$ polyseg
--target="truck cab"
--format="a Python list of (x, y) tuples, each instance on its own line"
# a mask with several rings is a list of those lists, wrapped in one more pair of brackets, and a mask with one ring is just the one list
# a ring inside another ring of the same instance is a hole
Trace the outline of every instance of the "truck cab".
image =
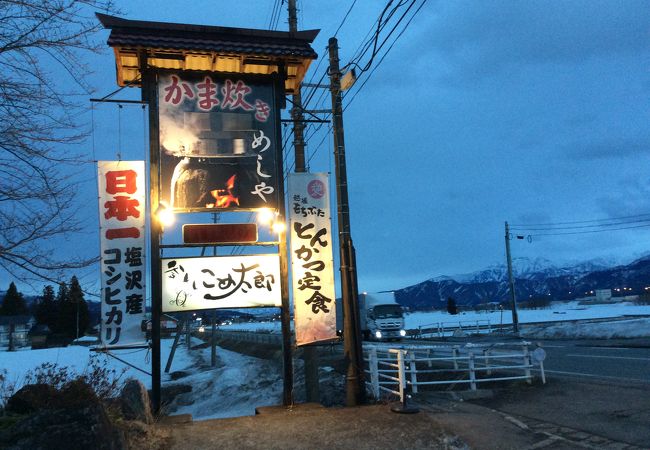
[(390, 340), (399, 340), (406, 336), (405, 325), (402, 307), (397, 303), (393, 292), (374, 293), (370, 294), (365, 292), (359, 295), (359, 302), (361, 327), (364, 339), (369, 340), (387, 341)]

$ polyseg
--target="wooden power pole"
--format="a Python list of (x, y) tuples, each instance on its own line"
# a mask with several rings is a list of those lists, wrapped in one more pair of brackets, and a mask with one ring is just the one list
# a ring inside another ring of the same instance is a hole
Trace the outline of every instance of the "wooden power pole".
[(511, 299), (511, 305), (513, 325), (513, 330), (516, 334), (518, 331), (518, 315), (517, 310), (515, 290), (511, 256), (510, 247), (510, 235), (508, 222), (506, 220), (505, 225), (505, 240), (507, 263), (508, 274), (510, 295)]
[[(291, 115), (293, 122), (293, 133), (294, 137), (293, 142), (295, 158), (295, 172), (301, 173), (306, 171), (305, 155), (304, 128), (304, 118), (302, 106), (301, 89), (299, 85), (296, 89), (292, 100), (293, 106), (291, 110)], [(305, 381), (306, 397), (308, 402), (320, 402), (319, 386), (318, 363), (318, 357), (316, 348), (311, 345), (303, 346), (303, 354)], [(296, 0), (288, 0), (289, 29), (293, 34), (298, 31), (297, 17)]]
[(332, 105), (332, 118), (334, 141), (334, 149), (336, 180), (338, 231), (339, 235), (341, 286), (344, 317), (344, 355), (348, 365), (347, 370), (346, 401), (348, 406), (355, 406), (365, 402), (365, 390), (361, 334), (360, 329), (358, 294), (355, 251), (350, 230), (350, 222), (343, 123), (343, 116), (338, 49), (338, 40), (334, 36), (328, 40), (330, 85)]

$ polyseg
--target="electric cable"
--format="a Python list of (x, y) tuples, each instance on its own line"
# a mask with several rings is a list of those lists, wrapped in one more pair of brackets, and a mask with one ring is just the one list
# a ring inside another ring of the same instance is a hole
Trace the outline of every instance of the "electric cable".
[(343, 19), (336, 30), (334, 34), (334, 37), (336, 37), (338, 33), (344, 24), (348, 17), (350, 13), (354, 7), (357, 1), (358, 0), (354, 0), (352, 4), (346, 13)]
[(643, 225), (638, 225), (629, 227), (625, 227), (610, 229), (593, 230), (585, 231), (566, 232), (554, 233), (547, 233), (531, 234), (532, 237), (545, 236), (573, 235), (594, 233), (614, 231), (632, 229), (643, 228), (650, 227), (650, 224), (645, 224)]
[(515, 227), (519, 228), (537, 226), (550, 226), (563, 225), (584, 224), (596, 222), (603, 222), (619, 220), (630, 219), (639, 219), (647, 217), (650, 221), (650, 213), (645, 213), (641, 214), (608, 218), (585, 220), (579, 221), (575, 221), (547, 223), (525, 224), (511, 225), (511, 227)]
[[(423, 0), (423, 1), (413, 14), (404, 27), (401, 32), (397, 35), (395, 39), (382, 56), (376, 66), (374, 66), (373, 70), (369, 72), (367, 76), (351, 98), (347, 103), (343, 110), (345, 111), (356, 97), (358, 94), (365, 86), (371, 77), (384, 60), (391, 50), (395, 44), (401, 37), (408, 28), (411, 23), (425, 4), (426, 4), (427, 0)], [(398, 22), (386, 38), (387, 40), (393, 32), (401, 22), (406, 15), (410, 9), (415, 3), (415, 0), (400, 19)], [(382, 42), (382, 46), (386, 41)], [(344, 96), (347, 97), (348, 94)]]
[(511, 231), (547, 231), (570, 230), (575, 230), (593, 228), (600, 228), (604, 230), (604, 231), (611, 227), (623, 225), (637, 224), (646, 223), (650, 224), (650, 219), (645, 219), (641, 220), (621, 221), (617, 222), (591, 225), (568, 226), (548, 227), (532, 228), (510, 227)]

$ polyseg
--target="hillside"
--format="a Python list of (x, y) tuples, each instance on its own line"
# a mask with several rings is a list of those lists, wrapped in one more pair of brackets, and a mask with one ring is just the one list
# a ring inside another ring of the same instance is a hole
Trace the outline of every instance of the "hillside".
[[(553, 300), (570, 300), (588, 295), (591, 290), (602, 289), (629, 288), (624, 293), (628, 295), (643, 293), (646, 286), (650, 286), (650, 257), (647, 256), (625, 265), (615, 265), (601, 260), (581, 263), (570, 266), (558, 267), (543, 259), (516, 258), (513, 262), (516, 295), (518, 300), (524, 300), (538, 296), (545, 296)], [(441, 308), (445, 306), (448, 297), (453, 297), (458, 305), (469, 306), (481, 303), (509, 301), (508, 279), (505, 265), (497, 265), (474, 273), (461, 275), (436, 277), (396, 291), (397, 301), (403, 306), (415, 309)], [(624, 295), (615, 290), (612, 295)]]

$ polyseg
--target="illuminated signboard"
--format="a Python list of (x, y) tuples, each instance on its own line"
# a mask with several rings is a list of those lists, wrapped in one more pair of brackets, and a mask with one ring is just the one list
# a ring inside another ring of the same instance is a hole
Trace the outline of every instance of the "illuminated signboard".
[(141, 323), (145, 316), (145, 292), (146, 267), (145, 254), (145, 219), (146, 215), (144, 161), (98, 161), (98, 168), (101, 256), (101, 341), (103, 346), (118, 346), (144, 344), (144, 335), (141, 329)]
[(161, 199), (178, 211), (201, 211), (255, 209), (264, 207), (277, 208), (280, 180), (277, 171), (277, 142), (275, 94), (271, 79), (245, 78), (240, 75), (172, 73), (160, 75), (158, 82), (158, 98), (161, 159)]
[(289, 209), (294, 310), (294, 322), (297, 346), (325, 340), (336, 339), (336, 316), (334, 279), (332, 255), (332, 240), (328, 177), (326, 173), (293, 173), (288, 176), (289, 190)]
[(279, 256), (275, 254), (260, 255), (232, 256), (224, 257), (175, 258), (162, 259), (163, 292), (162, 303), (163, 312), (170, 312), (225, 308), (268, 307), (281, 306), (281, 285)]

